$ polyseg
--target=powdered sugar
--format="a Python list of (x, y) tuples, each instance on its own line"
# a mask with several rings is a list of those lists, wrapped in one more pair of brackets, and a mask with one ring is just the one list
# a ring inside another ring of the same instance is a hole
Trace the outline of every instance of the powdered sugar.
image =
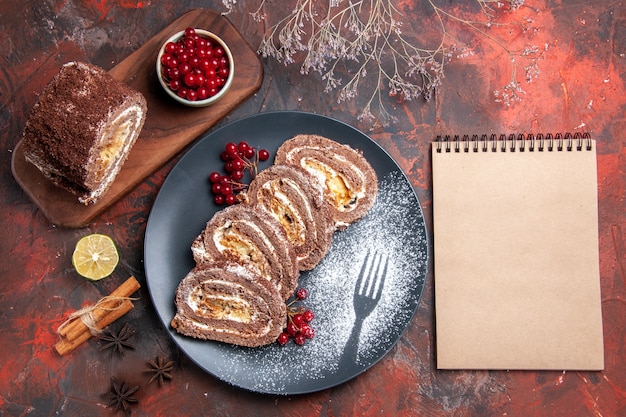
[[(278, 393), (308, 392), (319, 385), (331, 386), (357, 375), (381, 358), (395, 343), (411, 320), (420, 298), (427, 268), (428, 249), (426, 232), (420, 206), (410, 185), (400, 171), (393, 171), (380, 180), (376, 203), (366, 217), (350, 226), (344, 231), (335, 233), (331, 250), (315, 269), (302, 274), (298, 283), (308, 289), (309, 297), (302, 303), (315, 312), (315, 318), (312, 323), (317, 334), (302, 347), (291, 342), (282, 347), (275, 344), (260, 349), (249, 349), (232, 346), (212, 371), (217, 377), (259, 392)], [(364, 321), (358, 339), (358, 346), (349, 342), (356, 318), (353, 301), (354, 289), (359, 272), (368, 250), (388, 255), (389, 263), (381, 298), (373, 312)]]

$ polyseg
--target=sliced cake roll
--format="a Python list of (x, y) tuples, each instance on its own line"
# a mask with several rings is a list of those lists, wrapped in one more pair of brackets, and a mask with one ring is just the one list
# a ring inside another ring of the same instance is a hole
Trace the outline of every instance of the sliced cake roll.
[(142, 94), (110, 76), (107, 72), (97, 66), (80, 62), (71, 62), (64, 65), (42, 92), (33, 108), (23, 133), (23, 145), (26, 160), (32, 163), (54, 184), (76, 195), (81, 203), (94, 204), (108, 190), (124, 163), (143, 126), (147, 111), (146, 101)]
[(348, 146), (318, 135), (302, 134), (287, 140), (276, 152), (275, 164), (290, 164), (303, 168), (317, 178), (323, 190), (331, 208), (331, 212), (336, 229), (342, 229), (364, 216), (374, 203), (378, 189), (377, 176), (373, 168), (360, 152)]
[(295, 250), (287, 238), (284, 230), (277, 220), (267, 212), (244, 205), (233, 205), (219, 211), (210, 219), (202, 233), (194, 241), (191, 247), (194, 259), (198, 265), (214, 263), (221, 260), (225, 260), (247, 266), (255, 270), (265, 279), (277, 287), (283, 299), (287, 299), (295, 289), (299, 273)]
[(247, 192), (247, 203), (266, 210), (282, 225), (289, 241), (294, 245), (299, 270), (309, 270), (314, 268), (325, 255), (330, 247), (334, 230), (334, 223), (322, 189), (308, 172), (297, 167), (286, 165), (273, 165), (259, 173), (251, 183)]
[(266, 345), (275, 341), (282, 330), (286, 321), (286, 306), (280, 294), (274, 285), (262, 277), (255, 270), (236, 264), (206, 265), (202, 268), (195, 268), (182, 280), (177, 288), (175, 300), (176, 306), (176, 313), (170, 325), (180, 334), (200, 339), (213, 340), (242, 346), (255, 347)]

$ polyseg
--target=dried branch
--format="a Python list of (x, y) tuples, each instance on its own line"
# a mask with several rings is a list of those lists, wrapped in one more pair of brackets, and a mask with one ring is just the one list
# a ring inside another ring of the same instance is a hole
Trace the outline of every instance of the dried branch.
[[(387, 111), (385, 93), (399, 101), (408, 101), (420, 98), (430, 100), (444, 79), (444, 69), (451, 59), (470, 56), (473, 52), (452, 36), (450, 25), (461, 25), (505, 51), (511, 63), (511, 79), (505, 86), (494, 92), (495, 100), (508, 106), (520, 101), (524, 91), (518, 78), (518, 70), (524, 61), (525, 82), (530, 82), (539, 75), (538, 61), (546, 50), (530, 44), (520, 50), (513, 49), (489, 30), (495, 27), (516, 25), (524, 31), (532, 30), (532, 21), (528, 18), (505, 23), (496, 22), (500, 8), (512, 13), (524, 6), (524, 0), (476, 0), (483, 19), (471, 20), (452, 13), (437, 5), (434, 0), (423, 0), (432, 11), (437, 20), (440, 42), (433, 47), (423, 46), (426, 41), (403, 35), (402, 28), (404, 16), (394, 5), (392, 0), (330, 0), (323, 2), (316, 0), (297, 0), (294, 8), (265, 32), (258, 51), (263, 57), (271, 57), (287, 66), (299, 62), (301, 74), (317, 73), (325, 83), (325, 92), (337, 91), (337, 102), (353, 100), (358, 94), (366, 94), (365, 106), (359, 115), (359, 120), (375, 120), (384, 126), (394, 120), (394, 116)], [(271, 0), (260, 0), (259, 6), (250, 13), (258, 23), (266, 18), (265, 10)], [(237, 0), (223, 0), (225, 6), (231, 13)], [(366, 77), (373, 78), (374, 82), (364, 83)]]

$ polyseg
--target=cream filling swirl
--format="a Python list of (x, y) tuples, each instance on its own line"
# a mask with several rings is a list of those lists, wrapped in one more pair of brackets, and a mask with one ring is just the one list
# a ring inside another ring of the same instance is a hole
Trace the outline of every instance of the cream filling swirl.
[[(208, 294), (202, 290), (201, 286), (196, 286), (189, 293), (186, 301), (190, 309), (198, 316), (204, 318), (238, 322), (246, 324), (259, 323), (259, 317), (258, 310), (252, 308), (248, 301), (244, 299), (225, 294)], [(257, 337), (268, 333), (272, 330), (273, 320), (269, 319), (260, 328), (256, 328), (249, 333), (238, 331), (230, 327), (225, 326), (221, 327), (215, 322), (208, 324), (193, 320), (188, 317), (190, 324), (205, 331), (234, 334), (244, 338), (253, 337)], [(232, 292), (235, 293), (243, 291), (250, 294), (249, 290), (239, 284), (233, 283), (229, 281), (219, 280), (213, 280), (211, 284), (218, 284), (225, 288), (232, 288)], [(254, 294), (251, 294), (253, 298), (262, 303), (265, 303), (262, 299)], [(226, 306), (220, 310), (218, 306)]]
[(124, 158), (128, 153), (138, 134), (143, 114), (143, 109), (137, 103), (127, 108), (109, 122), (104, 124), (99, 131), (101, 135), (100, 139), (98, 143), (91, 152), (86, 167), (94, 167), (94, 172), (88, 180), (88, 182), (96, 186), (89, 195), (83, 202), (87, 202), (99, 196), (115, 178), (121, 169)]
[[(358, 185), (351, 182), (342, 174), (332, 167), (317, 159), (305, 157), (301, 161), (302, 167), (317, 177), (321, 182), (325, 183), (331, 197), (331, 202), (336, 209), (342, 212), (348, 212), (354, 209), (357, 205), (358, 200), (362, 199), (366, 194), (365, 186), (366, 186), (365, 176), (362, 171), (351, 165), (352, 170), (360, 180)], [(340, 160), (345, 165), (350, 163), (342, 157)], [(336, 154), (335, 159), (339, 159)]]
[[(306, 241), (306, 234), (307, 230), (305, 222), (299, 208), (294, 205), (287, 194), (281, 190), (281, 182), (298, 194), (300, 198), (300, 201), (304, 203), (304, 215), (308, 218), (314, 220), (311, 206), (308, 198), (300, 187), (291, 179), (283, 178), (270, 181), (263, 184), (262, 189), (268, 190), (276, 204), (272, 204), (272, 201), (266, 203), (266, 207), (272, 211), (282, 225), (286, 232), (292, 242), (302, 246)], [(259, 193), (258, 198), (263, 198)], [(316, 231), (313, 229), (314, 237)]]
[(239, 223), (244, 224), (258, 232), (256, 235), (263, 243), (267, 248), (274, 248), (274, 246), (268, 237), (258, 225), (253, 222), (245, 220), (226, 221), (222, 226), (218, 227), (212, 237), (214, 245), (220, 253), (232, 253), (237, 255), (242, 262), (250, 262), (261, 274), (266, 279), (274, 282), (280, 291), (281, 286), (280, 284), (281, 280), (273, 278), (270, 269), (269, 261), (259, 249), (257, 245), (252, 239), (237, 233), (231, 229)]
[[(199, 287), (195, 287), (190, 292), (187, 301), (188, 306), (193, 310), (195, 314), (201, 317), (234, 321), (245, 323), (251, 323), (253, 315), (251, 313), (253, 310), (248, 302), (244, 299), (225, 294), (215, 294), (207, 293)], [(232, 294), (247, 290), (241, 285), (221, 280), (216, 280), (212, 283), (216, 283), (225, 288), (231, 288)]]

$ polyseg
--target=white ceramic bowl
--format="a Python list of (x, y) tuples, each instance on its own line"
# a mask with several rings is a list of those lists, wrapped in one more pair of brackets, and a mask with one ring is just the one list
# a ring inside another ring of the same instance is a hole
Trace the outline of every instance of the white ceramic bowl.
[(170, 42), (178, 42), (185, 34), (184, 30), (176, 33), (166, 40), (160, 49), (156, 61), (156, 68), (158, 80), (165, 91), (169, 96), (178, 102), (187, 106), (194, 107), (204, 107), (213, 104), (222, 98), (228, 91), (232, 83), (234, 76), (234, 60), (231, 51), (223, 40), (213, 33), (206, 30), (196, 28), (195, 32), (202, 37), (210, 40), (218, 44), (222, 47), (229, 62), (229, 73), (224, 84), (218, 92), (214, 95), (205, 99), (200, 99), (191, 101), (178, 95), (176, 91), (172, 90), (164, 78), (162, 71), (163, 67), (162, 62), (162, 57), (165, 52), (166, 45)]

